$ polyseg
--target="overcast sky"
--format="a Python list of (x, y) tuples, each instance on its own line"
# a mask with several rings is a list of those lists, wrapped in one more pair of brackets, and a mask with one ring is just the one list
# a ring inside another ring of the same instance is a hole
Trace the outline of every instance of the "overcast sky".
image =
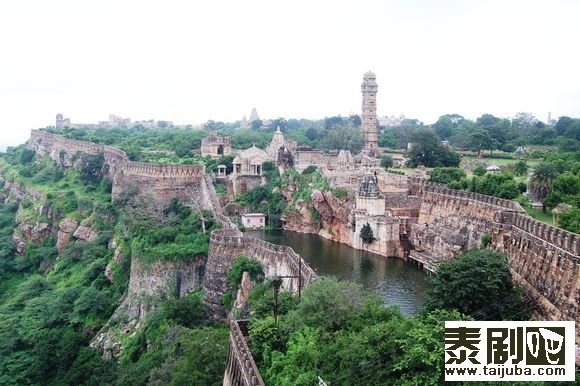
[(360, 86), (364, 71), (374, 71), (379, 85), (378, 115), (402, 114), (431, 123), (444, 113), (458, 113), (473, 119), (485, 112), (508, 118), (519, 112), (530, 112), (545, 122), (548, 113), (580, 117), (580, 0), (512, 1), (508, 0), (492, 1), (408, 1), (313, 1), (171, 1), (3, 0), (0, 4), (0, 103), (2, 115), (0, 145), (23, 143), (28, 137), (30, 129), (54, 124), (55, 113), (61, 112), (73, 122), (97, 122), (112, 113), (136, 120), (153, 119), (195, 124), (209, 120), (236, 121), (256, 107), (261, 118), (318, 118), (340, 114), (359, 113), (361, 102)]

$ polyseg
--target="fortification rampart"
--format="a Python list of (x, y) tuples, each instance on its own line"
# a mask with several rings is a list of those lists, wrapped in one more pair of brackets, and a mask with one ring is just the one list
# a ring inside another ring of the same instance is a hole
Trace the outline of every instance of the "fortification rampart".
[(124, 175), (147, 176), (170, 178), (192, 178), (190, 177), (198, 178), (202, 176), (205, 170), (204, 165), (174, 165), (156, 164), (137, 162), (128, 162), (123, 169)]
[(129, 161), (124, 151), (104, 145), (100, 145), (92, 142), (68, 139), (58, 135), (38, 130), (31, 130), (31, 137), (27, 144), (28, 148), (35, 151), (40, 156), (47, 155), (61, 166), (70, 167), (78, 167), (80, 160), (76, 153), (90, 154), (92, 155), (103, 154), (104, 158), (104, 162), (107, 167), (108, 178), (112, 179)]
[(418, 224), (413, 226), (411, 238), (416, 248), (432, 254), (439, 260), (447, 260), (466, 249), (480, 246), (483, 235), (487, 234), (491, 237), (490, 248), (507, 254), (514, 281), (523, 288), (533, 303), (535, 317), (547, 320), (580, 320), (580, 286), (579, 281), (580, 271), (580, 236), (541, 222), (529, 217), (517, 202), (483, 195), (450, 189), (440, 184), (413, 179), (409, 179), (409, 190), (422, 198)]
[(212, 208), (216, 206), (210, 199), (208, 190), (211, 183), (205, 177), (205, 167), (201, 165), (163, 165), (129, 161), (125, 152), (119, 149), (80, 140), (68, 139), (58, 135), (38, 130), (32, 130), (28, 148), (35, 151), (40, 156), (47, 155), (61, 166), (70, 167), (79, 167), (81, 161), (77, 154), (103, 154), (108, 178), (113, 181), (112, 198), (117, 200), (123, 192), (152, 194), (155, 199), (166, 199), (178, 197), (184, 201), (195, 201), (200, 208)]
[(246, 342), (247, 328), (247, 321), (236, 321), (234, 320), (230, 322), (230, 331), (228, 355), (224, 377), (223, 386), (263, 386), (265, 384), (259, 372)]
[(313, 281), (317, 276), (313, 269), (295, 252), (290, 247), (277, 245), (246, 235), (236, 229), (231, 228), (214, 231), (210, 237), (209, 251), (204, 282), (204, 301), (210, 308), (215, 319), (223, 319), (227, 315), (222, 303), (222, 296), (228, 291), (227, 274), (231, 269), (236, 257), (243, 255), (258, 260), (264, 268), (266, 275), (270, 277), (279, 276), (293, 276), (283, 279), (282, 288), (289, 290), (296, 291), (303, 289), (306, 285)]
[(514, 201), (481, 194), (454, 189), (450, 189), (446, 185), (439, 183), (429, 181), (419, 178), (409, 177), (407, 178), (410, 194), (418, 196), (423, 196), (427, 193), (433, 193), (439, 195), (443, 195), (466, 200), (476, 203), (480, 205), (483, 204), (495, 207), (504, 208), (505, 210), (509, 210), (521, 213), (525, 213), (525, 212), (518, 203)]
[[(580, 320), (580, 286), (579, 282), (580, 270), (579, 244), (580, 236), (541, 222), (524, 215), (507, 212), (502, 212), (498, 217), (500, 221), (497, 225), (492, 238), (492, 248), (505, 253), (510, 257), (510, 264), (515, 282), (524, 289), (533, 302), (535, 316), (541, 319), (552, 320)], [(577, 331), (577, 344), (580, 335)]]
[(543, 241), (551, 244), (558, 248), (577, 256), (580, 255), (580, 235), (561, 229), (534, 219), (526, 215), (508, 212), (501, 212), (498, 222), (515, 227)]
[(207, 188), (207, 183), (203, 177), (205, 173), (205, 167), (202, 165), (165, 165), (136, 162), (129, 162), (114, 176), (112, 195), (113, 199), (119, 198), (122, 193), (136, 190), (141, 192), (144, 188), (146, 193), (151, 194), (158, 199), (169, 199), (174, 197), (178, 197), (185, 202), (195, 201), (200, 208), (206, 208), (210, 209), (212, 205), (208, 196)]

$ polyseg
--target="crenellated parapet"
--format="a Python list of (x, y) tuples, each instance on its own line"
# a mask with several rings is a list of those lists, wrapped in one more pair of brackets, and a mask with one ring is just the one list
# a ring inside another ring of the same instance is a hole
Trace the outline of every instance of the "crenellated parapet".
[(39, 156), (48, 156), (61, 166), (68, 167), (80, 167), (80, 159), (79, 154), (88, 154), (92, 155), (103, 154), (105, 164), (107, 168), (107, 175), (109, 179), (113, 180), (115, 175), (129, 162), (126, 153), (119, 149), (113, 148), (109, 146), (96, 144), (91, 142), (64, 138), (60, 135), (54, 134), (39, 130), (31, 130), (31, 136), (27, 144), (28, 149), (35, 151)]
[(210, 235), (209, 251), (204, 282), (204, 301), (211, 310), (215, 319), (223, 319), (227, 315), (222, 303), (222, 296), (228, 292), (227, 274), (231, 269), (237, 256), (244, 256), (258, 260), (262, 265), (267, 276), (271, 277), (280, 276), (288, 276), (282, 280), (282, 288), (292, 291), (299, 291), (316, 279), (317, 275), (313, 269), (305, 262), (303, 258), (290, 247), (273, 244), (257, 238), (245, 235), (236, 228), (232, 228), (217, 230)]
[(134, 175), (164, 178), (201, 178), (205, 172), (205, 167), (202, 165), (173, 165), (157, 164), (138, 162), (128, 162), (123, 169), (123, 175)]
[(547, 320), (569, 320), (580, 321), (580, 235), (572, 233), (534, 219), (527, 215), (517, 202), (479, 194), (450, 189), (444, 185), (409, 177), (409, 190), (422, 199), (418, 223), (412, 227), (411, 239), (418, 250), (436, 258), (440, 261), (449, 259), (469, 248), (479, 247), (484, 236), (491, 236), (490, 248), (507, 254), (514, 281), (523, 289), (532, 302), (534, 308), (533, 313), (536, 318)]
[(580, 235), (559, 228), (536, 220), (526, 215), (510, 212), (501, 212), (501, 223), (507, 225), (518, 228), (523, 231), (542, 240), (576, 256), (580, 255)]
[[(563, 230), (541, 222), (520, 214), (505, 212), (501, 214), (502, 223), (497, 223), (492, 236), (491, 248), (504, 253), (508, 255), (513, 278), (516, 283), (523, 288), (533, 304), (533, 314), (536, 318), (544, 320), (569, 320), (580, 321), (580, 260), (578, 246), (578, 235)], [(577, 330), (576, 342), (580, 344), (580, 334)]]
[(61, 166), (70, 167), (80, 167), (80, 154), (103, 154), (107, 177), (113, 181), (112, 196), (113, 200), (117, 199), (125, 192), (150, 194), (156, 199), (166, 200), (175, 197), (188, 202), (196, 202), (199, 207), (210, 209), (216, 207), (216, 203), (210, 201), (210, 195), (208, 190), (212, 184), (205, 174), (205, 165), (170, 165), (146, 163), (129, 161), (125, 152), (119, 149), (86, 141), (70, 139), (40, 130), (32, 130), (30, 139), (27, 144), (28, 148), (35, 151), (39, 156), (47, 155)]
[(261, 386), (265, 385), (249, 349), (247, 343), (247, 321), (240, 321), (232, 320), (230, 323), (229, 347), (223, 385), (226, 386)]
[(419, 178), (412, 177), (408, 177), (409, 190), (412, 195), (423, 196), (428, 193), (432, 193), (438, 195), (444, 195), (454, 198), (468, 200), (480, 204), (488, 205), (507, 209), (522, 213), (525, 212), (518, 203), (514, 201), (476, 193), (449, 188), (444, 184), (433, 182)]

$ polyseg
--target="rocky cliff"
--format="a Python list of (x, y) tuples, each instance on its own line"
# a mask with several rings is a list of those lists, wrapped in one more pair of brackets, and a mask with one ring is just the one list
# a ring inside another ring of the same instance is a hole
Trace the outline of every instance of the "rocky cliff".
[[(283, 217), (284, 223), (283, 229), (304, 233), (314, 233), (331, 240), (347, 244), (352, 245), (353, 214), (352, 209), (354, 201), (351, 196), (341, 199), (334, 196), (332, 192), (315, 189), (311, 192), (310, 201), (302, 200), (297, 200), (293, 202)], [(294, 187), (282, 188), (281, 192), (287, 200), (291, 201), (294, 191)]]

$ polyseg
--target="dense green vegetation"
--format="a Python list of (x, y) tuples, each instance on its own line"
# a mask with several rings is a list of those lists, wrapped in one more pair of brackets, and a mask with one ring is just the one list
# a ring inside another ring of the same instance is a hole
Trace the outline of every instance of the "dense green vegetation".
[(427, 167), (448, 167), (459, 166), (461, 156), (447, 147), (441, 144), (441, 141), (433, 131), (428, 129), (419, 129), (414, 134), (412, 138), (412, 146), (409, 152), (409, 167), (416, 167), (420, 165)]
[[(0, 384), (69, 384), (69, 371), (92, 337), (107, 320), (125, 289), (128, 266), (126, 261), (120, 261), (111, 274), (116, 284), (107, 281), (104, 274), (105, 268), (113, 253), (107, 246), (112, 235), (117, 213), (110, 204), (109, 185), (98, 178), (84, 184), (80, 182), (78, 170), (63, 170), (47, 159), (34, 160), (26, 149), (21, 147), (1, 156), (0, 165), (4, 178), (11, 182), (18, 182), (46, 197), (46, 204), (51, 210), (51, 217), (39, 211), (39, 203), (26, 198), (21, 201), (17, 221), (26, 224), (44, 222), (54, 226), (63, 215), (75, 218), (99, 231), (100, 235), (94, 242), (73, 242), (60, 253), (56, 250), (54, 237), (44, 237), (36, 243), (29, 243), (24, 254), (18, 257), (7, 236), (15, 230), (14, 216), (17, 204), (0, 205), (1, 236), (0, 247), (0, 280), (2, 284), (0, 294)], [(110, 366), (103, 363), (102, 369), (105, 373)]]
[[(482, 168), (475, 168), (472, 176), (467, 176), (461, 168), (435, 168), (429, 171), (430, 180), (446, 184), (451, 188), (467, 190), (473, 192), (509, 199), (514, 199), (519, 202), (528, 213), (533, 217), (551, 224), (554, 216), (558, 221), (557, 225), (569, 231), (579, 233), (577, 215), (580, 202), (580, 153), (573, 153), (557, 152), (545, 157), (545, 161), (538, 163), (531, 168), (531, 176), (528, 185), (523, 177), (527, 172), (527, 163), (519, 161), (502, 168), (502, 173), (489, 174)], [(530, 207), (530, 198), (543, 204), (543, 214)], [(556, 214), (547, 213), (547, 207), (551, 210), (562, 207)], [(527, 197), (522, 194), (528, 189), (531, 197)]]
[(208, 211), (195, 211), (174, 199), (167, 203), (160, 202), (142, 197), (137, 197), (126, 202), (123, 213), (118, 224), (131, 239), (132, 253), (146, 261), (165, 260), (191, 261), (197, 259), (206, 257), (208, 250), (209, 234), (217, 225)]
[[(250, 336), (251, 349), (267, 385), (315, 385), (318, 375), (331, 385), (442, 384), (444, 359), (443, 342), (444, 320), (510, 320), (513, 316), (519, 320), (527, 316), (527, 310), (513, 288), (506, 256), (476, 249), (459, 256), (453, 262), (457, 267), (442, 268), (444, 277), (434, 276), (435, 285), (429, 295), (430, 303), (425, 311), (414, 317), (404, 317), (396, 307), (387, 306), (375, 295), (364, 292), (360, 286), (351, 282), (340, 282), (330, 278), (322, 278), (305, 288), (299, 303), (290, 293), (279, 297), (278, 322), (273, 317), (271, 281), (256, 287), (250, 298), (252, 313)], [(482, 287), (480, 275), (484, 270), (489, 280)], [(452, 287), (446, 292), (441, 290), (445, 282)], [(487, 304), (484, 297), (490, 297), (491, 302)]]
[(226, 309), (231, 309), (243, 276), (243, 272), (248, 272), (252, 281), (260, 283), (264, 280), (264, 273), (260, 263), (256, 260), (248, 258), (244, 256), (238, 256), (234, 262), (230, 271), (227, 275), (230, 292), (223, 295), (222, 301)]
[[(19, 184), (29, 192), (19, 203), (0, 200), (0, 384), (12, 385), (29, 384), (69, 385), (86, 384), (151, 385), (162, 384), (221, 384), (228, 343), (228, 326), (208, 324), (200, 292), (159, 300), (159, 306), (130, 334), (123, 335), (119, 361), (104, 359), (88, 345), (111, 316), (128, 287), (130, 259), (135, 256), (146, 262), (203, 259), (207, 253), (209, 231), (217, 227), (209, 213), (176, 200), (157, 203), (128, 194), (113, 205), (110, 198), (111, 184), (105, 177), (102, 156), (79, 156), (79, 169), (64, 169), (20, 146), (0, 156), (0, 194), (5, 181)], [(527, 317), (519, 292), (512, 287), (503, 256), (488, 252), (472, 251), (440, 268), (424, 312), (416, 317), (404, 317), (394, 308), (386, 307), (376, 296), (365, 293), (356, 285), (323, 278), (305, 289), (300, 303), (290, 293), (279, 294), (277, 323), (272, 316), (272, 283), (259, 284), (252, 294), (252, 350), (268, 384), (310, 384), (319, 375), (332, 384), (425, 384), (441, 382), (443, 320), (475, 319), (518, 319)], [(557, 218), (561, 227), (579, 233), (580, 155), (578, 151), (579, 120), (563, 117), (551, 128), (522, 114), (509, 122), (486, 114), (474, 122), (450, 114), (433, 126), (436, 134), (477, 157), (485, 157), (487, 150), (510, 161), (503, 173), (467, 176), (455, 168), (433, 169), (431, 178), (454, 187), (526, 202), (520, 194), (528, 167), (533, 169), (531, 190), (549, 209), (566, 205)], [(203, 163), (211, 170), (224, 163), (231, 170), (232, 157), (213, 160), (192, 154), (208, 131), (187, 129), (140, 130), (136, 128), (97, 130), (69, 129), (53, 130), (66, 136), (123, 148), (133, 160), (166, 163)], [(269, 126), (234, 132), (235, 125), (217, 124), (220, 134), (232, 135), (233, 147), (266, 146), (278, 124), (288, 138), (314, 147), (360, 149), (360, 119), (355, 117), (331, 117), (318, 121), (278, 119)], [(239, 196), (239, 203), (268, 214), (270, 226), (280, 226), (280, 217), (300, 200), (310, 202), (313, 189), (330, 190), (328, 183), (314, 166), (301, 173), (289, 169), (280, 177), (273, 165), (263, 165), (269, 184)], [(408, 120), (397, 128), (385, 128), (379, 139), (382, 145), (400, 148), (416, 143), (410, 154), (415, 164), (446, 167), (458, 165), (458, 156), (440, 143), (437, 137), (418, 121)], [(56, 226), (66, 216), (99, 233), (95, 241), (74, 240), (59, 253), (55, 237), (49, 232), (32, 241), (15, 224)], [(242, 270), (252, 270), (252, 262), (241, 262), (233, 271), (230, 281), (238, 283)], [(27, 240), (25, 251), (17, 256), (11, 235)], [(296, 188), (291, 202), (287, 203), (279, 189), (289, 186)], [(513, 153), (518, 145), (542, 145), (534, 151)], [(111, 240), (115, 239), (122, 254), (115, 260)], [(536, 212), (544, 221), (552, 219), (551, 213)], [(335, 196), (346, 198), (349, 192), (334, 189)], [(320, 220), (320, 214), (313, 209), (311, 218)], [(526, 158), (543, 159), (532, 165)], [(118, 332), (121, 327), (112, 323), (111, 328)], [(482, 274), (489, 279), (481, 286)], [(498, 148), (508, 153), (498, 155)]]
[[(82, 156), (79, 169), (63, 169), (47, 158), (35, 159), (34, 154), (21, 146), (0, 156), (1, 184), (18, 182), (26, 190), (45, 199), (31, 199), (29, 193), (20, 202), (0, 203), (0, 385), (42, 384), (50, 385), (107, 384), (130, 385), (161, 384), (221, 384), (228, 344), (228, 327), (221, 325), (208, 325), (200, 291), (179, 299), (159, 299), (160, 308), (150, 314), (135, 334), (122, 337), (123, 349), (119, 361), (102, 359), (99, 351), (89, 348), (89, 343), (112, 315), (128, 285), (130, 260), (132, 256), (148, 261), (203, 258), (207, 253), (208, 234), (216, 225), (208, 213), (192, 209), (175, 200), (154, 205), (147, 199), (128, 195), (114, 204), (110, 200), (110, 182), (102, 178), (104, 174), (102, 156)], [(11, 239), (13, 233), (24, 237), (16, 227), (16, 223), (34, 225), (40, 221), (56, 228), (63, 217), (69, 217), (98, 232), (100, 236), (94, 241), (71, 240), (70, 244), (59, 253), (55, 247), (55, 238), (49, 235), (27, 243), (25, 253), (17, 255)], [(113, 259), (114, 250), (108, 246), (114, 237), (121, 252), (118, 260)], [(105, 275), (105, 267), (110, 264), (110, 281)], [(39, 210), (41, 201), (48, 212)]]
[(521, 291), (513, 286), (507, 256), (499, 253), (486, 250), (469, 250), (456, 258), (439, 266), (437, 275), (432, 278), (431, 285), (425, 304), (426, 310), (449, 309), (455, 309), (478, 320), (527, 320), (530, 316), (524, 304)]
[[(311, 202), (311, 195), (314, 189), (329, 191), (330, 187), (325, 177), (317, 170), (315, 166), (309, 166), (302, 173), (298, 173), (295, 169), (286, 169), (283, 175), (279, 175), (277, 168), (265, 171), (268, 183), (264, 186), (258, 186), (247, 192), (240, 194), (235, 198), (237, 202), (249, 208), (253, 211), (257, 211), (266, 214), (268, 218), (267, 222), (269, 227), (278, 228), (282, 225), (280, 218), (287, 211), (293, 210), (297, 201), (302, 200), (306, 202)], [(292, 199), (289, 204), (279, 190), (293, 185), (295, 189)], [(345, 192), (339, 191), (339, 195), (345, 196)], [(316, 212), (315, 216), (320, 215)]]

